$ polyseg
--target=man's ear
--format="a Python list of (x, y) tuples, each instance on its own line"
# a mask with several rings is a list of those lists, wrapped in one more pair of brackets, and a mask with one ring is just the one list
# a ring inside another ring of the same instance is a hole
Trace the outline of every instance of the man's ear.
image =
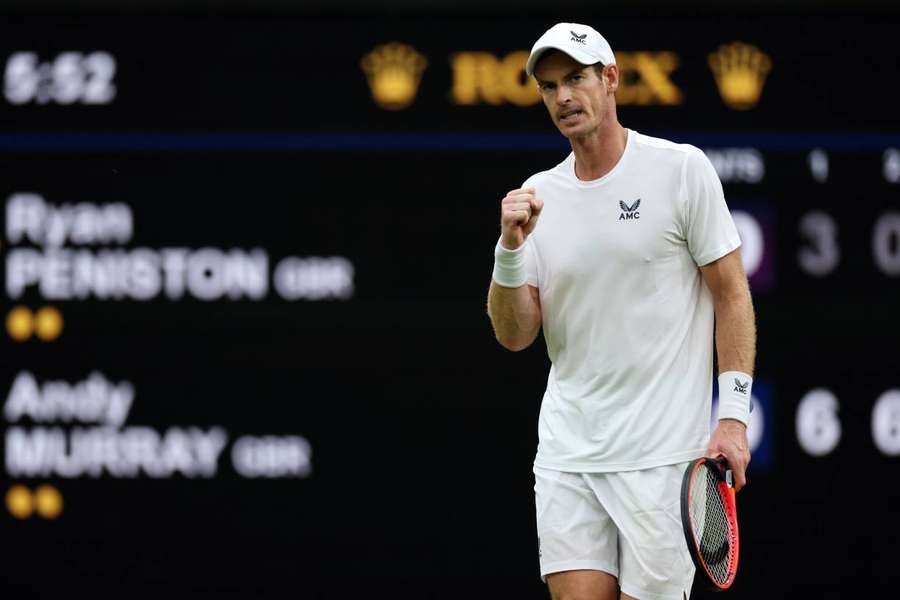
[(606, 79), (607, 86), (610, 92), (614, 94), (617, 89), (619, 84), (619, 72), (616, 64), (611, 64), (606, 67), (603, 72), (603, 75)]

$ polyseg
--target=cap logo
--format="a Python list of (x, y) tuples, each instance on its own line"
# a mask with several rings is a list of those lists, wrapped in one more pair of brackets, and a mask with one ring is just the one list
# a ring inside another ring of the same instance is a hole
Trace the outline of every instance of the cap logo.
[(572, 35), (571, 41), (582, 44), (586, 45), (586, 43), (585, 39), (588, 35), (586, 33), (581, 35), (579, 35), (573, 31), (569, 30)]

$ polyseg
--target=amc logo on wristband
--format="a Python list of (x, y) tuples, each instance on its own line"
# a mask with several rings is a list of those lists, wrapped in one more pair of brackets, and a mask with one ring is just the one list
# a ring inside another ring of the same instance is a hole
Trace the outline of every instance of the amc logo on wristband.
[[(772, 404), (771, 386), (765, 380), (755, 379), (753, 382), (751, 402), (753, 407), (750, 413), (750, 420), (747, 430), (748, 440), (752, 457), (750, 468), (757, 470), (768, 470), (773, 460), (774, 453), (771, 422)], [(719, 401), (718, 382), (714, 381), (712, 408), (710, 419), (710, 430), (714, 429), (717, 424), (716, 419)]]

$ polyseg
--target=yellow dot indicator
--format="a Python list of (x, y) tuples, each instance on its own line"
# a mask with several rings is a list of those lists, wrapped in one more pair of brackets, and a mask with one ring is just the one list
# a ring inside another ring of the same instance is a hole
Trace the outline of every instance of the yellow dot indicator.
[(55, 308), (51, 306), (46, 306), (38, 310), (35, 316), (35, 333), (42, 341), (51, 341), (57, 338), (62, 333), (63, 325), (63, 318), (60, 312)]
[(22, 306), (16, 306), (7, 314), (6, 325), (8, 333), (13, 340), (21, 342), (30, 338), (34, 330), (34, 318), (32, 312), (29, 308)]
[(6, 495), (6, 505), (11, 515), (18, 519), (27, 519), (34, 513), (34, 499), (30, 490), (22, 485), (18, 484), (11, 486)]
[(44, 484), (38, 487), (35, 493), (35, 501), (36, 509), (39, 515), (46, 519), (55, 519), (62, 513), (63, 507), (63, 498), (60, 492), (53, 486)]

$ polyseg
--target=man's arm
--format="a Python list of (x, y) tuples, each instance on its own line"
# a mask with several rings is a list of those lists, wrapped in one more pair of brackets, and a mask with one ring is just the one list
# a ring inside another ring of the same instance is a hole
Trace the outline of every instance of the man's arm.
[(501, 203), (501, 238), (495, 251), (495, 263), (494, 276), (489, 287), (487, 309), (497, 339), (505, 348), (516, 351), (527, 348), (534, 341), (541, 326), (542, 318), (538, 289), (525, 283), (525, 241), (534, 229), (544, 203), (536, 198), (534, 188), (521, 188), (509, 192)]
[(492, 323), (497, 340), (506, 348), (513, 351), (523, 350), (532, 344), (536, 338), (541, 325), (542, 319), (538, 289), (527, 284), (517, 288), (508, 288), (498, 285), (495, 281), (491, 281), (488, 294), (487, 310)]
[[(716, 345), (720, 372), (737, 371), (752, 376), (755, 357), (756, 335), (754, 312), (749, 287), (742, 263), (739, 248), (721, 258), (700, 268), (704, 281), (712, 293), (716, 320)], [(735, 419), (721, 419), (712, 434), (707, 452), (709, 456), (724, 455), (734, 473), (736, 490), (740, 490), (746, 483), (745, 470), (750, 461), (750, 455), (745, 424)]]

